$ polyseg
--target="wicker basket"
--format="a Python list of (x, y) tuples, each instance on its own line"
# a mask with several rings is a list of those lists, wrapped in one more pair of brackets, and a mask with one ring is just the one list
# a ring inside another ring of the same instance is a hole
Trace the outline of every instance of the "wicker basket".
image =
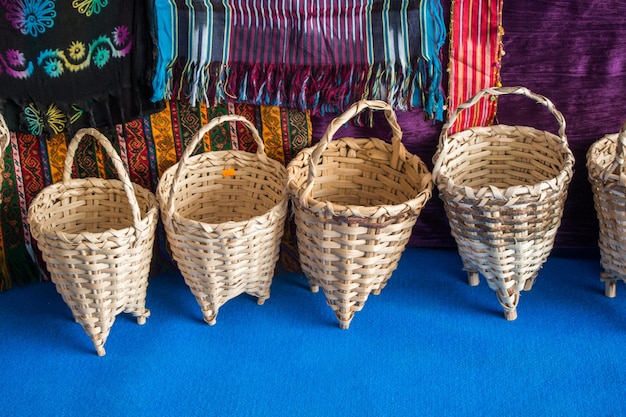
[(587, 153), (587, 161), (588, 179), (591, 184), (596, 212), (599, 222), (599, 244), (602, 270), (600, 278), (605, 284), (605, 293), (607, 297), (616, 297), (616, 281), (620, 279), (626, 282), (626, 167), (625, 163), (626, 145), (626, 122), (621, 128), (619, 133), (606, 135), (592, 144)]
[[(288, 165), (288, 190), (294, 205), (296, 233), (301, 265), (313, 293), (322, 287), (329, 305), (335, 313), (341, 328), (348, 328), (355, 312), (362, 309), (370, 293), (379, 294), (395, 269), (421, 210), (432, 194), (431, 174), (420, 158), (409, 153), (401, 142), (402, 132), (391, 107), (383, 101), (359, 101), (331, 122), (319, 143), (300, 152)], [(362, 111), (367, 109), (383, 110), (391, 129), (391, 145), (378, 138), (355, 138), (347, 137), (331, 140), (340, 127)]]
[[(94, 128), (80, 129), (69, 144), (65, 161), (62, 181), (46, 187), (33, 199), (27, 215), (31, 231), (36, 240), (53, 282), (74, 316), (92, 340), (99, 356), (105, 355), (104, 345), (117, 314), (123, 312), (132, 313), (140, 324), (144, 324), (150, 312), (144, 307), (156, 226), (158, 219), (158, 206), (155, 196), (148, 190), (132, 184), (120, 158), (108, 140)], [(79, 144), (86, 135), (96, 138), (112, 161), (120, 180), (95, 178), (71, 179), (74, 156)]]
[[(156, 192), (172, 256), (201, 308), (204, 319), (209, 325), (214, 325), (219, 308), (229, 300), (243, 293), (257, 297), (259, 306), (269, 297), (287, 214), (286, 171), (284, 165), (266, 156), (263, 142), (253, 124), (241, 116), (227, 115), (213, 119), (196, 133), (179, 162), (164, 172)], [(250, 130), (257, 144), (257, 154), (235, 150), (213, 151), (191, 156), (207, 132), (224, 122), (241, 122)]]
[(10, 141), (10, 132), (5, 120), (0, 113), (0, 189), (3, 182), (4, 175), (3, 177), (4, 169), (4, 156)]
[[(547, 98), (533, 93), (524, 87), (486, 88), (456, 109), (442, 128), (439, 145), (434, 158), (433, 179), (439, 190), (448, 220), (471, 285), (478, 285), (478, 273), (486, 277), (489, 286), (495, 291), (508, 320), (514, 320), (521, 290), (530, 290), (536, 276), (552, 249), (556, 233), (560, 224), (568, 187), (573, 174), (574, 157), (569, 148), (565, 134), (565, 122), (562, 115)], [(474, 105), (487, 95), (498, 96), (507, 94), (524, 95), (547, 107), (559, 124), (558, 136), (532, 127), (499, 125), (470, 128), (448, 136), (448, 131), (461, 111)]]

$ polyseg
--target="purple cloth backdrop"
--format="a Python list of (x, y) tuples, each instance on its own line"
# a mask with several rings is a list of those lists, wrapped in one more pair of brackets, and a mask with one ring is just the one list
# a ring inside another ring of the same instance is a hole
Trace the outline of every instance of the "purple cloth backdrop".
[[(521, 0), (517, 1), (505, 1), (502, 19), (505, 32), (503, 39), (505, 55), (502, 60), (501, 77), (503, 86), (522, 85), (551, 99), (566, 119), (569, 143), (576, 158), (575, 175), (571, 184), (561, 227), (554, 247), (597, 248), (598, 226), (585, 166), (587, 150), (593, 142), (608, 133), (617, 133), (626, 116), (626, 26), (624, 22), (626, 3), (618, 0), (558, 1)], [(406, 112), (398, 112), (398, 119), (404, 133), (404, 141), (409, 151), (418, 155), (432, 168), (432, 160), (442, 124), (424, 120), (421, 111)], [(529, 126), (556, 133), (557, 123), (547, 110), (524, 97), (505, 96), (499, 99), (497, 123)], [(440, 201), (436, 193), (423, 210), (411, 240), (410, 245), (438, 247), (454, 245)], [(384, 138), (390, 136), (383, 118), (376, 116), (372, 130), (347, 126), (342, 136), (370, 136)], [(313, 117), (313, 141), (319, 140), (332, 116)]]

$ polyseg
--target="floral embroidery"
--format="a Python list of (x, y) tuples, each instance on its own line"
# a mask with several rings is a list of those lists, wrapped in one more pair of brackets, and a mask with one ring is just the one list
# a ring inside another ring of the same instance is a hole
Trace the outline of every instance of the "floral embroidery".
[(103, 47), (99, 47), (95, 52), (94, 57), (93, 55), (93, 60), (95, 64), (98, 68), (102, 68), (109, 60), (110, 56), (110, 50)]
[(20, 0), (22, 1), (8, 2), (5, 7), (7, 8), (6, 18), (12, 25), (16, 29), (20, 30), (22, 34), (35, 37), (43, 33), (54, 25), (54, 20), (56, 17), (55, 4), (53, 0)]
[[(28, 131), (30, 134), (37, 135), (41, 135), (47, 125), (53, 134), (59, 134), (66, 130), (68, 120), (67, 117), (59, 107), (54, 103), (48, 106), (44, 115), (38, 110), (34, 103), (30, 103), (24, 110), (24, 118), (26, 122)], [(72, 123), (82, 116), (83, 110), (72, 104), (72, 109), (74, 112), (70, 119), (70, 123)]]
[(72, 42), (67, 49), (67, 53), (63, 50), (55, 50), (49, 49), (41, 51), (37, 59), (37, 64), (42, 67), (49, 76), (54, 78), (62, 75), (66, 69), (71, 72), (77, 72), (87, 68), (92, 64), (99, 68), (103, 68), (112, 58), (121, 58), (127, 55), (132, 49), (132, 40), (129, 29), (125, 26), (119, 26), (112, 33), (112, 39), (106, 36), (101, 36), (91, 42), (87, 46), (81, 42), (77, 41)]
[(23, 52), (13, 49), (9, 49), (3, 54), (0, 53), (0, 74), (5, 72), (13, 78), (22, 79), (28, 78), (34, 72), (34, 67), (32, 62), (27, 62)]
[(35, 108), (33, 103), (24, 109), (24, 117), (27, 124), (27, 128), (30, 133), (34, 135), (38, 135), (42, 134), (44, 125), (43, 124), (43, 118), (37, 108)]
[(130, 32), (126, 26), (117, 26), (113, 32), (113, 37), (115, 45), (119, 47), (125, 44), (130, 36)]
[(85, 54), (85, 47), (83, 43), (78, 41), (74, 41), (70, 46), (68, 49), (70, 58), (75, 61), (77, 61), (83, 58)]
[(77, 9), (79, 13), (84, 14), (88, 17), (94, 14), (99, 14), (103, 8), (105, 8), (108, 4), (108, 0), (73, 0), (72, 5), (75, 9)]
[(63, 64), (58, 60), (50, 59), (45, 61), (43, 65), (44, 70), (50, 77), (55, 78), (59, 77), (63, 72), (64, 70)]

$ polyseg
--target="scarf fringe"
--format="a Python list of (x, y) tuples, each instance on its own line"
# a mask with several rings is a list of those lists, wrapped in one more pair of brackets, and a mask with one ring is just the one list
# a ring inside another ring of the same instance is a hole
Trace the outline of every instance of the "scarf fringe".
[[(193, 107), (201, 102), (212, 106), (229, 102), (286, 107), (309, 111), (314, 115), (343, 111), (353, 102), (360, 99), (374, 99), (387, 101), (394, 108), (407, 111), (416, 108), (423, 108), (428, 119), (443, 120), (443, 109), (444, 97), (440, 87), (441, 75), (441, 64), (436, 60), (420, 59), (409, 68), (396, 65), (377, 64), (373, 66), (342, 66), (294, 67), (281, 65), (213, 64), (202, 66), (189, 64), (175, 70), (172, 79), (180, 80), (177, 84), (168, 83), (169, 91), (165, 94), (165, 98), (175, 97), (188, 100)], [(424, 85), (425, 80), (430, 80), (429, 86)]]

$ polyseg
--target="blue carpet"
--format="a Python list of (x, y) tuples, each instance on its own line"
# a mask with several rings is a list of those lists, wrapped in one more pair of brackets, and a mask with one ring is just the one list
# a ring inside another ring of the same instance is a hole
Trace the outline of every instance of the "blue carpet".
[(507, 322), (493, 292), (482, 280), (479, 287), (469, 287), (456, 250), (409, 248), (404, 254), (399, 268), (379, 296), (370, 296), (362, 312), (357, 312), (349, 330), (341, 330), (322, 293), (310, 293), (301, 275), (281, 272), (274, 279), (271, 298), (262, 307), (245, 294), (223, 305), (213, 328), (203, 322), (198, 305), (179, 275), (162, 275), (151, 278), (147, 303), (153, 315), (140, 327), (129, 314), (118, 315), (106, 345), (107, 355), (98, 358), (91, 342), (49, 282), (0, 293), (1, 416), (499, 416), (626, 416), (626, 363), (622, 356), (626, 347), (626, 289), (620, 281), (615, 299), (605, 298), (597, 254), (585, 255), (580, 252), (554, 252), (542, 269), (532, 290), (521, 295), (517, 321)]

